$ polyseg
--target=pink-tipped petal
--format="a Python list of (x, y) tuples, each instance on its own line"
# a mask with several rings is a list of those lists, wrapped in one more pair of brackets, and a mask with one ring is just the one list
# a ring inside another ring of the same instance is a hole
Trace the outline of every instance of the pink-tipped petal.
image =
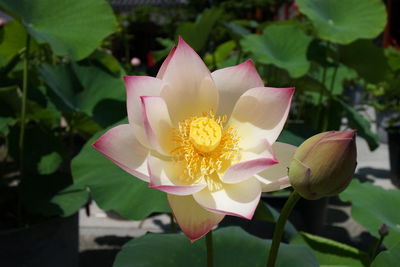
[(173, 46), (171, 50), (168, 55), (163, 62), (157, 74), (156, 78), (161, 79), (163, 78), (165, 71), (166, 70), (169, 63), (171, 59), (175, 52), (176, 48), (176, 46)]
[(275, 153), (277, 159), (279, 163), (274, 165), (267, 169), (259, 173), (255, 176), (260, 182), (262, 186), (262, 191), (265, 192), (273, 191), (281, 189), (290, 186), (290, 184), (287, 176), (288, 174), (288, 168), (293, 157), (295, 151), (297, 147), (289, 144), (279, 142), (275, 142), (272, 146)]
[(248, 60), (238, 65), (221, 69), (215, 71), (211, 74), (215, 83), (216, 87), (218, 88), (220, 97), (219, 96), (218, 113), (220, 115), (227, 115), (228, 119), (237, 101), (241, 95), (249, 89), (256, 87), (263, 87), (264, 84), (255, 67), (251, 60)]
[(262, 188), (262, 192), (268, 192), (277, 191), (291, 186), (288, 176), (283, 177), (275, 180), (272, 182), (267, 181), (265, 180), (261, 177), (257, 175), (254, 176), (260, 181)]
[(151, 145), (148, 139), (144, 129), (141, 106), (141, 96), (159, 96), (161, 89), (162, 85), (162, 81), (158, 79), (152, 77), (146, 76), (124, 76), (127, 97), (126, 101), (128, 118), (130, 124), (133, 125), (134, 131), (136, 137), (142, 145), (146, 146), (147, 148), (151, 148)]
[(147, 168), (147, 156), (149, 152), (146, 148), (139, 143), (133, 132), (132, 126), (128, 124), (125, 124), (114, 127), (109, 130), (93, 143), (93, 147), (127, 172), (139, 178), (144, 181), (148, 182), (149, 178)]
[(175, 218), (180, 227), (185, 235), (193, 242), (200, 238), (206, 234), (224, 218), (224, 215), (211, 212), (208, 211), (203, 208), (194, 200), (192, 196), (182, 196), (172, 195), (168, 194), (168, 198), (169, 204), (173, 212)]
[(258, 143), (262, 139), (267, 139), (270, 144), (274, 143), (278, 137), (283, 127), (288, 115), (292, 97), (294, 92), (294, 88), (283, 88), (257, 87), (246, 91), (238, 100), (235, 106), (230, 119), (228, 125), (232, 126), (237, 129), (239, 137), (241, 137), (239, 145), (242, 148), (246, 148), (254, 146), (254, 143)]
[(149, 141), (153, 148), (163, 155), (169, 155), (173, 148), (173, 130), (166, 103), (161, 97), (153, 96), (141, 96), (142, 104), (142, 113), (145, 131)]
[(245, 150), (241, 152), (241, 158), (240, 162), (232, 165), (228, 168), (222, 177), (222, 181), (226, 183), (237, 183), (243, 181), (268, 168), (278, 163), (273, 150), (271, 146), (265, 138), (264, 140), (260, 140), (260, 143), (251, 148)]
[(224, 184), (221, 190), (212, 192), (207, 188), (193, 195), (194, 199), (204, 208), (212, 212), (242, 217), (250, 220), (253, 216), (261, 195), (261, 186), (257, 179), (253, 178), (250, 178), (239, 183), (231, 184)]
[(182, 38), (179, 38), (179, 43), (166, 68), (162, 79), (167, 85), (162, 89), (161, 94), (167, 104), (170, 115), (174, 125), (183, 120), (191, 117), (200, 115), (211, 110), (216, 111), (218, 102), (218, 91), (212, 79), (209, 71), (202, 60), (190, 46), (184, 42)]
[(183, 165), (173, 161), (164, 160), (159, 158), (155, 156), (149, 155), (148, 158), (148, 170), (150, 177), (150, 182), (149, 187), (157, 189), (171, 194), (178, 195), (190, 195), (199, 191), (203, 189), (207, 184), (193, 184), (189, 183), (187, 177), (184, 177), (184, 169)]

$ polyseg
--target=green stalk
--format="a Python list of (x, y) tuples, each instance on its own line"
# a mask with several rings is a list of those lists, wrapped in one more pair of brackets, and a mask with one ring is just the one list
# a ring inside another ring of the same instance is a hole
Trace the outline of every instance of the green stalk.
[[(317, 118), (316, 123), (317, 121), (317, 130), (320, 130), (321, 122), (322, 106), (322, 102), (324, 94), (324, 89), (322, 86), (321, 89), (319, 93), (318, 105)], [(321, 83), (325, 86), (326, 76), (327, 69), (324, 65), (323, 70)]]
[[(333, 93), (336, 77), (337, 76), (338, 66), (336, 66), (333, 71), (333, 75), (331, 81), (330, 87), (329, 90), (329, 96), (330, 98), (328, 102), (327, 109), (329, 109), (333, 95)], [(327, 130), (328, 130), (328, 117), (325, 115), (324, 114), (322, 121), (322, 125), (320, 128), (321, 131), (324, 132)]]
[(20, 131), (19, 140), (20, 164), (20, 168), (21, 174), (23, 174), (24, 164), (24, 137), (25, 131), (26, 109), (26, 105), (28, 85), (28, 77), (29, 61), (30, 35), (27, 35), (26, 42), (26, 46), (24, 59), (23, 72), (23, 78), (22, 95), (21, 112)]
[(212, 267), (214, 266), (213, 251), (212, 231), (213, 230), (211, 230), (206, 234), (206, 238), (207, 256), (207, 267)]
[(372, 264), (372, 263), (376, 257), (379, 251), (380, 246), (381, 246), (385, 236), (380, 235), (379, 241), (378, 239), (373, 245), (369, 256), (370, 256), (370, 264)]
[(274, 267), (276, 262), (278, 252), (285, 224), (293, 208), (299, 199), (301, 198), (299, 194), (295, 191), (293, 191), (290, 195), (283, 208), (281, 212), (275, 227), (272, 242), (270, 249), (269, 254), (267, 265), (267, 267)]
[(169, 213), (170, 219), (170, 229), (172, 233), (177, 233), (177, 228), (175, 222), (174, 223), (174, 218), (173, 213)]

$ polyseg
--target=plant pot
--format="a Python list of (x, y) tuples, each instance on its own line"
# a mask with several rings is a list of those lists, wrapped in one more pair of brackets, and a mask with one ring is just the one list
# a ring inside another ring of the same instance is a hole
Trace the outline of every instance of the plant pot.
[(0, 266), (15, 267), (55, 267), (73, 267), (78, 266), (79, 256), (79, 228), (78, 213), (69, 217), (52, 219), (40, 224), (27, 227), (0, 231)]
[(391, 180), (393, 184), (394, 185), (399, 188), (400, 188), (400, 126), (396, 126), (398, 127), (391, 127), (387, 128), (388, 138), (389, 149), (390, 167)]

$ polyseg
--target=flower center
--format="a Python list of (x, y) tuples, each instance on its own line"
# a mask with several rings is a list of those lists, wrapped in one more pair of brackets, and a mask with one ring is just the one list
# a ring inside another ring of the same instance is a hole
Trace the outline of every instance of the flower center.
[(205, 117), (200, 117), (190, 122), (190, 131), (189, 138), (192, 143), (199, 151), (207, 153), (213, 151), (220, 143), (222, 135), (222, 131), (221, 127), (213, 118)]
[(184, 183), (193, 184), (206, 182), (210, 191), (216, 191), (222, 189), (222, 183), (219, 177), (231, 164), (239, 159), (238, 137), (235, 130), (231, 127), (223, 127), (227, 117), (215, 116), (212, 112), (208, 112), (199, 117), (195, 116), (183, 121), (179, 122), (179, 126), (175, 131), (173, 139), (176, 146), (171, 152), (176, 161), (184, 165), (185, 167), (184, 175), (180, 178)]

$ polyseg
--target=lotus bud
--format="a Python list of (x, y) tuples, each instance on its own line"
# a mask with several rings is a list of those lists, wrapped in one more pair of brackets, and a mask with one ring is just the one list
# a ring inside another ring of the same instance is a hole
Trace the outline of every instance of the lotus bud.
[(323, 197), (336, 195), (343, 191), (349, 184), (353, 176), (357, 164), (356, 159), (356, 155), (355, 130), (338, 132), (334, 131), (321, 133), (311, 137), (298, 147), (294, 155), (289, 168), (289, 180), (294, 189), (305, 199), (314, 200)]

